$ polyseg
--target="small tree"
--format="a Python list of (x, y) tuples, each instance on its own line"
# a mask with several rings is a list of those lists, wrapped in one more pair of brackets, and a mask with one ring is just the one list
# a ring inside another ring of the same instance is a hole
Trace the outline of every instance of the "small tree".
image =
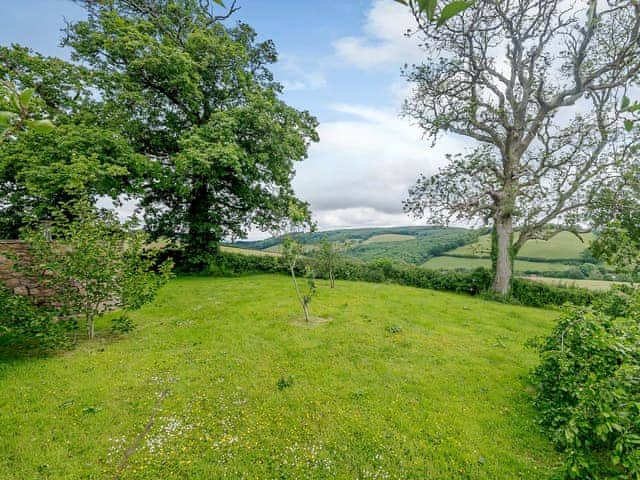
[(147, 247), (147, 238), (144, 233), (134, 230), (133, 224), (122, 225), (110, 212), (96, 210), (87, 202), (80, 202), (69, 209), (73, 212), (73, 219), (70, 223), (63, 214), (56, 215), (51, 225), (27, 231), (24, 236), (29, 246), (32, 259), (25, 268), (30, 272), (37, 275), (43, 287), (51, 293), (53, 302), (58, 305), (64, 315), (79, 315), (85, 320), (87, 335), (92, 339), (95, 334), (95, 320), (108, 311), (119, 308), (127, 310), (134, 310), (153, 300), (159, 288), (169, 279), (172, 264), (166, 261), (155, 271), (155, 252)]
[(292, 237), (293, 233), (301, 232), (307, 229), (313, 231), (315, 227), (311, 219), (311, 214), (308, 204), (300, 201), (291, 201), (288, 206), (286, 219), (280, 221), (276, 229), (272, 230), (272, 237), (282, 239), (282, 259), (286, 265), (289, 271), (293, 281), (297, 297), (303, 309), (306, 321), (309, 322), (309, 305), (316, 291), (315, 278), (315, 274), (311, 268), (307, 266), (305, 269), (305, 273), (308, 280), (306, 291), (302, 291), (298, 283), (296, 272), (304, 255), (304, 250), (301, 244)]
[(302, 245), (288, 236), (283, 239), (283, 245), (282, 256), (290, 272), (294, 285), (297, 297), (302, 307), (306, 322), (309, 322), (309, 306), (313, 297), (316, 292), (316, 285), (313, 270), (307, 266), (305, 270), (307, 281), (307, 289), (303, 291), (300, 287), (296, 275), (296, 270), (300, 261), (304, 255), (304, 251)]
[(323, 274), (326, 274), (330, 282), (330, 288), (335, 288), (335, 268), (341, 257), (341, 252), (337, 243), (336, 242), (332, 242), (325, 238), (319, 244), (318, 248), (315, 253), (315, 255), (317, 262), (318, 271)]

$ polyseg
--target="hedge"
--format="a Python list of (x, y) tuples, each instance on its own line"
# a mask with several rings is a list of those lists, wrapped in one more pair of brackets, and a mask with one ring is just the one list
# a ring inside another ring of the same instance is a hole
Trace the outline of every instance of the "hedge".
[[(361, 281), (377, 283), (389, 282), (406, 286), (474, 295), (487, 294), (491, 286), (492, 276), (490, 271), (481, 267), (470, 272), (433, 270), (406, 264), (394, 264), (388, 260), (379, 260), (371, 262), (365, 262), (349, 259), (342, 259), (335, 268), (335, 275), (338, 280)], [(603, 293), (580, 288), (554, 286), (522, 279), (514, 279), (511, 294), (507, 301), (523, 305), (536, 307), (549, 306), (558, 306), (567, 303), (578, 305), (590, 305), (598, 298), (602, 297)], [(280, 257), (238, 254), (229, 252), (220, 252), (206, 274), (217, 276), (233, 276), (256, 273), (287, 273), (287, 268)], [(303, 274), (308, 266), (313, 266), (313, 259), (307, 257), (297, 265), (298, 273)]]

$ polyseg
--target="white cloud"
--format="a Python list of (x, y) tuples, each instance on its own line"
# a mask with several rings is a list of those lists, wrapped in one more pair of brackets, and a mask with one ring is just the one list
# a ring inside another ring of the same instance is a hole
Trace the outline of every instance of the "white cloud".
[(433, 174), (445, 161), (445, 154), (461, 151), (469, 144), (452, 137), (443, 137), (435, 148), (422, 138), (420, 129), (397, 116), (396, 112), (358, 105), (339, 104), (333, 106), (333, 110), (345, 114), (347, 119), (322, 123), (319, 128), (321, 142), (311, 147), (309, 158), (298, 167), (294, 183), (297, 195), (310, 202), (316, 219), (321, 229), (367, 225), (403, 225), (415, 223), (402, 212), (402, 202), (420, 173)]
[(372, 9), (368, 12), (362, 35), (343, 37), (334, 42), (335, 55), (344, 62), (362, 69), (367, 69), (383, 67), (390, 67), (397, 69), (400, 64), (418, 62), (423, 55), (418, 45), (418, 39), (414, 36), (408, 37), (404, 34), (416, 24), (408, 8), (390, 0), (375, 0)]
[(282, 56), (280, 62), (283, 73), (286, 78), (282, 81), (285, 91), (304, 90), (318, 90), (327, 87), (327, 81), (324, 73), (317, 69), (305, 69), (301, 64), (300, 60), (291, 56)]

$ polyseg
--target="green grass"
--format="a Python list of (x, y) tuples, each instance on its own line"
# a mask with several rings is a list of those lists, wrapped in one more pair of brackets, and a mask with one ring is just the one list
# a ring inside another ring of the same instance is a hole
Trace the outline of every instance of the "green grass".
[(155, 420), (139, 449), (130, 457), (122, 479), (370, 479), (544, 479), (560, 460), (535, 424), (526, 375), (537, 359), (523, 344), (528, 338), (549, 332), (556, 313), (483, 301), (470, 297), (390, 285), (339, 282), (333, 291), (322, 282), (311, 307), (313, 315), (331, 320), (311, 327), (302, 323), (289, 278), (265, 275), (232, 279), (179, 278), (163, 289), (157, 301), (134, 315), (138, 329), (119, 340), (101, 339), (81, 345), (77, 350), (49, 359), (0, 360), (0, 479), (113, 479), (117, 463), (155, 413)]
[(254, 250), (228, 246), (221, 246), (220, 249), (225, 252), (253, 256), (255, 255), (260, 256), (280, 256), (280, 251), (262, 250)]
[[(490, 268), (491, 264), (489, 259), (479, 258), (466, 258), (441, 256), (435, 257), (429, 260), (422, 265), (424, 267), (439, 270), (474, 269), (479, 267)], [(515, 260), (515, 271), (518, 273), (529, 271), (545, 272), (554, 271), (564, 271), (572, 267), (569, 265), (560, 263), (538, 262), (534, 262)]]
[(417, 237), (411, 235), (397, 234), (379, 234), (381, 235), (376, 235), (369, 238), (361, 243), (365, 244), (376, 243), (399, 242), (403, 241), (412, 240)]
[[(543, 260), (572, 259), (579, 260), (581, 254), (588, 246), (593, 239), (593, 234), (587, 234), (583, 236), (585, 242), (583, 243), (574, 235), (568, 232), (562, 232), (548, 241), (538, 240), (532, 240), (526, 243), (519, 253), (518, 257), (538, 258)], [(485, 235), (480, 237), (476, 243), (466, 245), (455, 249), (446, 253), (458, 255), (488, 256), (490, 252), (491, 239), (490, 235)]]

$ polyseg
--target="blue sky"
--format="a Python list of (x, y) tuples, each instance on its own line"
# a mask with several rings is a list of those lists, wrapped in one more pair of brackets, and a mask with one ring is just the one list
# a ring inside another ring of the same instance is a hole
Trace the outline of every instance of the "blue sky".
[[(234, 17), (253, 26), (261, 39), (273, 39), (281, 57), (274, 69), (276, 78), (285, 85), (284, 99), (297, 108), (310, 110), (320, 121), (320, 143), (310, 148), (309, 159), (298, 165), (294, 186), (299, 196), (310, 202), (320, 229), (372, 225), (401, 225), (421, 223), (403, 214), (401, 203), (419, 173), (432, 173), (444, 162), (444, 152), (460, 151), (465, 145), (451, 137), (443, 138), (435, 148), (421, 138), (420, 131), (398, 115), (403, 99), (410, 90), (399, 74), (402, 64), (424, 61), (416, 38), (407, 38), (402, 34), (413, 24), (406, 9), (392, 0), (343, 0), (336, 2), (288, 0), (238, 0), (241, 9)], [(3, 0), (0, 22), (0, 44), (20, 43), (47, 55), (68, 56), (59, 46), (60, 32), (65, 20), (82, 18), (83, 11), (69, 0)]]

